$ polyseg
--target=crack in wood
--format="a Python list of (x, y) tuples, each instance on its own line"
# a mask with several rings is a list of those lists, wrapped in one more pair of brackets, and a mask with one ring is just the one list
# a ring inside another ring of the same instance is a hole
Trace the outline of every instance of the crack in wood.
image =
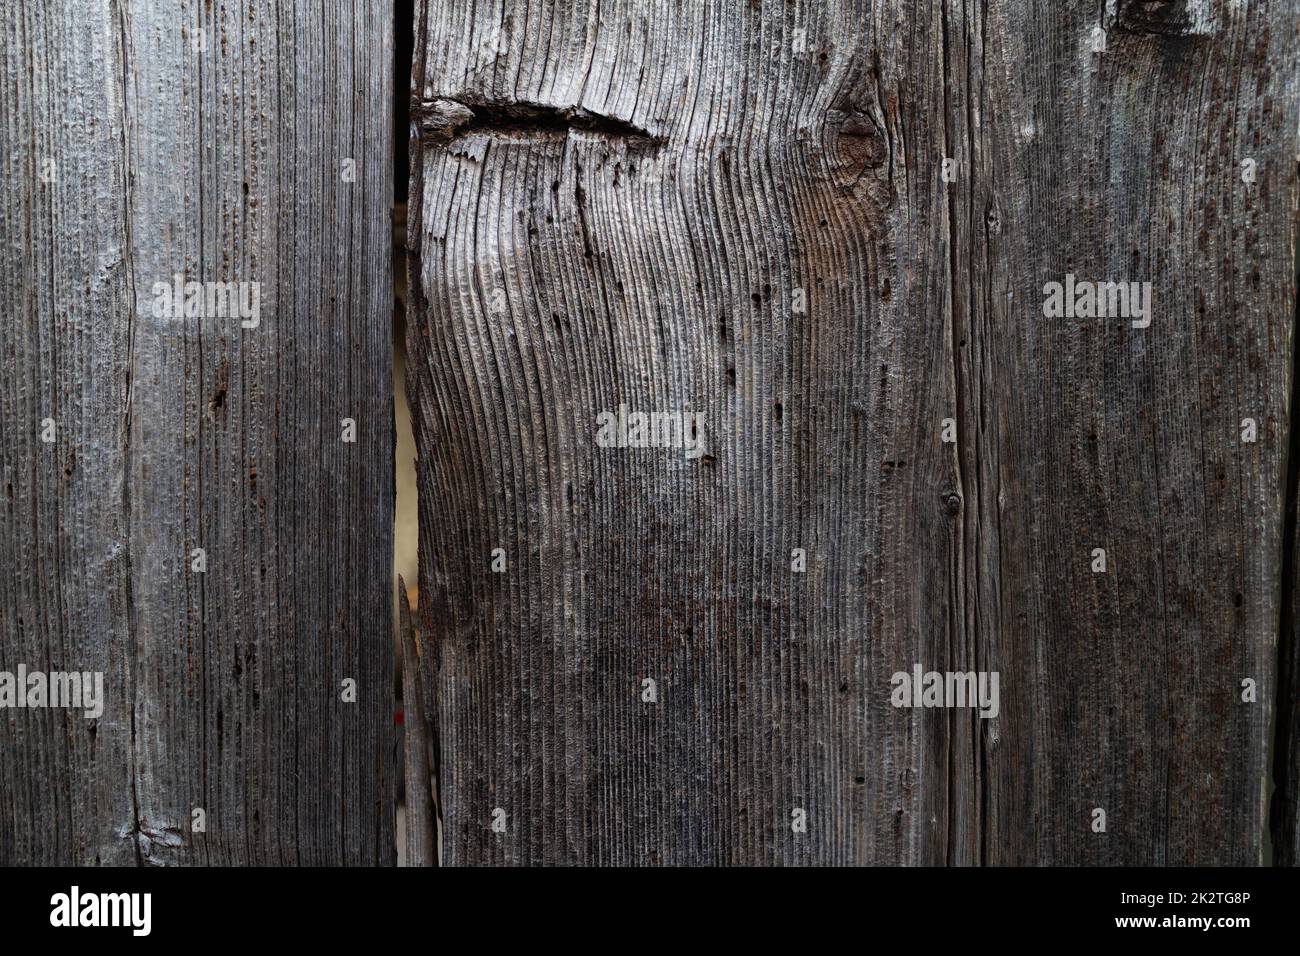
[(439, 98), (412, 103), (411, 120), (426, 137), (426, 143), (442, 145), (455, 139), (479, 133), (501, 136), (524, 138), (566, 137), (573, 130), (620, 140), (630, 145), (649, 146), (662, 145), (666, 140), (627, 121), (574, 106), (558, 107), (530, 102), (510, 102), (490, 101), (468, 96), (454, 98)]

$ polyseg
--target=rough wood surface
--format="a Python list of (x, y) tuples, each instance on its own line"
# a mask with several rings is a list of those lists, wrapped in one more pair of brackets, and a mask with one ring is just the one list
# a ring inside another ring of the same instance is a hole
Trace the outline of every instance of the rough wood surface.
[[(453, 863), (1260, 863), (1278, 630), (1291, 358), (1298, 101), (1295, 3), (971, 2), (773, 4), (426, 0), (417, 6), (412, 126), (410, 373), (421, 491), (421, 615), (435, 655), (446, 861)], [(890, 706), (892, 673), (924, 670), (1000, 672), (1000, 715)], [(599, 446), (596, 416), (620, 409), (698, 413), (707, 454)], [(1151, 281), (1153, 320), (1045, 318), (1045, 282)], [(1241, 441), (1242, 419), (1258, 421), (1258, 441)], [(1242, 679), (1257, 681), (1258, 702), (1242, 702)], [(796, 548), (807, 549), (807, 572), (791, 572)], [(1094, 548), (1107, 550), (1106, 572), (1092, 572)], [(1257, 182), (1242, 182), (1244, 159), (1257, 162)]]
[(404, 736), (404, 806), (406, 837), (406, 865), (413, 867), (438, 866), (436, 811), (432, 793), (433, 777), (430, 759), (430, 731), (436, 730), (426, 717), (432, 710), (422, 697), (431, 686), (431, 680), (421, 677), (423, 652), (420, 639), (413, 621), (404, 578), (398, 576), (399, 610), (399, 633), (401, 637), (402, 673), (402, 694), (406, 732)]
[[(0, 142), (5, 163), (0, 283), (8, 318), (0, 335), (0, 458), (5, 496), (0, 521), (0, 668), (103, 670), (108, 705), (97, 722), (54, 709), (0, 711), (0, 863), (376, 864), (394, 862), (391, 604), (392, 472), (390, 207), (392, 58), (389, 1), (57, 2), (0, 4)], [(161, 318), (153, 315), (154, 285), (178, 274), (191, 281), (260, 283), (260, 323), (248, 329), (230, 318)], [(57, 421), (56, 443), (39, 441), (40, 421)], [(343, 418), (356, 421), (356, 443), (342, 442)], [(206, 832), (191, 832), (195, 807), (206, 812)], [(356, 703), (343, 702), (343, 680), (356, 680)], [(54, 181), (40, 180), (47, 158), (57, 165)], [(195, 548), (206, 550), (206, 572), (195, 571)]]

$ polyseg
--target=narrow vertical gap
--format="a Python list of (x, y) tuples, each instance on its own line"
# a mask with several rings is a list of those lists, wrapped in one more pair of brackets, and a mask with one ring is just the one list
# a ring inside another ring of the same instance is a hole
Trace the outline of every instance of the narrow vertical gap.
[(403, 640), (400, 631), (399, 599), (396, 592), (400, 575), (406, 582), (408, 599), (413, 610), (418, 604), (418, 489), (415, 471), (415, 448), (411, 417), (405, 389), (407, 280), (406, 221), (409, 170), (408, 149), (409, 105), (413, 40), (413, 0), (395, 0), (393, 9), (394, 61), (392, 119), (394, 204), (393, 211), (393, 399), (395, 434), (394, 473), (395, 491), (393, 577), (394, 596), (393, 629), (395, 648), (394, 697), (398, 725), (395, 737), (397, 749), (396, 830), (398, 866), (407, 865), (405, 814), (405, 719), (407, 710), (402, 699)]
[(1294, 749), (1297, 742), (1292, 739), (1296, 670), (1296, 611), (1297, 485), (1300, 478), (1300, 430), (1295, 423), (1300, 410), (1300, 343), (1296, 340), (1300, 329), (1300, 246), (1293, 242), (1296, 251), (1293, 325), (1291, 339), (1291, 390), (1287, 420), (1288, 440), (1284, 477), (1284, 528), (1282, 548), (1279, 626), (1274, 697), (1274, 728), (1271, 761), (1273, 792), (1271, 800), (1270, 825), (1266, 829), (1266, 861), (1276, 865), (1293, 865), (1296, 861), (1297, 795), (1294, 791), (1298, 778), (1292, 763), (1297, 759)]

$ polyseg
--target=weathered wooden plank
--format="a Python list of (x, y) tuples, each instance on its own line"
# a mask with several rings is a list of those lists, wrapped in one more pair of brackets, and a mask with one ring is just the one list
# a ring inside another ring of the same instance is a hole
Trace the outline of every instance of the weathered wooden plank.
[[(442, 660), (438, 683), (445, 855), (450, 862), (923, 862), (944, 858), (928, 824), (949, 760), (927, 747), (928, 723), (889, 707), (888, 672), (921, 656), (947, 613), (958, 538), (943, 495), (955, 487), (955, 465), (934, 432), (952, 386), (941, 307), (949, 260), (937, 229), (943, 193), (928, 161), (914, 180), (905, 172), (901, 92), (912, 64), (928, 103), (908, 103), (910, 150), (934, 157), (942, 134), (938, 20), (895, 34), (891, 16), (862, 2), (776, 9), (730, 4), (510, 4), (501, 16), (479, 4), (436, 3), (420, 16), (415, 87), (426, 107), (410, 199), (416, 321), (408, 342), (421, 471), (422, 609)], [(598, 447), (597, 415), (628, 410), (697, 413), (704, 451)], [(463, 114), (443, 98), (467, 104), (476, 118), (444, 140)], [(807, 572), (790, 571), (795, 548), (807, 550)], [(504, 549), (506, 573), (491, 572), (492, 549)], [(807, 833), (792, 832), (794, 811), (807, 811)], [(507, 830), (490, 829), (499, 807)]]
[[(393, 779), (390, 607), (392, 489), (390, 201), (391, 5), (385, 0), (338, 0), (310, 6), (272, 0), (231, 3), (11, 4), (0, 14), (6, 106), (2, 123), (7, 170), (3, 270), (15, 320), (3, 349), (6, 509), (3, 536), (3, 663), (105, 669), (108, 706), (96, 725), (53, 711), (3, 714), (5, 777), (20, 797), (0, 818), (0, 857), (6, 862), (392, 863)], [(214, 299), (203, 317), (158, 314), (159, 296), (179, 275), (183, 282), (238, 283), (248, 310), (233, 316)], [(62, 425), (52, 449), (31, 437), (47, 408)], [(47, 154), (59, 164), (58, 186), (41, 186), (34, 172)], [(191, 832), (196, 807), (206, 811), (206, 832)], [(356, 680), (356, 703), (343, 701), (343, 680)], [(355, 442), (344, 442), (344, 418), (355, 422)]]
[[(410, 379), (420, 460), (423, 632), (435, 639), (445, 852), (448, 862), (1254, 863), (1260, 860), (1277, 619), (1290, 364), (1297, 101), (1293, 4), (1183, 4), (1166, 16), (1143, 4), (948, 4), (509, 3), (491, 5), (426, 1), (417, 12), (412, 159)], [(1064, 277), (1153, 283), (1152, 323), (1044, 317), (1044, 284)], [(1000, 712), (891, 707), (891, 676), (914, 669), (1000, 673)], [(620, 410), (697, 414), (704, 451), (600, 446), (597, 416)], [(1240, 701), (1245, 677), (1258, 682), (1258, 703)], [(1092, 53), (1094, 26), (1107, 30), (1107, 53)], [(1093, 548), (1107, 549), (1107, 571), (1092, 572)], [(1258, 441), (1240, 440), (1246, 417), (1258, 421)], [(1257, 182), (1241, 181), (1243, 159), (1257, 161)], [(807, 550), (807, 572), (792, 571), (793, 549)], [(1106, 809), (1107, 831), (1093, 832), (1093, 808)]]

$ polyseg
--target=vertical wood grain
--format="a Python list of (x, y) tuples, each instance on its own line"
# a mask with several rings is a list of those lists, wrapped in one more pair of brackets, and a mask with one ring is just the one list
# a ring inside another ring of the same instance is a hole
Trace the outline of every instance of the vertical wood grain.
[[(4, 524), (0, 531), (0, 665), (105, 670), (109, 704), (95, 725), (56, 710), (0, 712), (5, 790), (16, 797), (0, 814), (0, 861), (23, 863), (377, 864), (394, 861), (391, 621), (392, 421), (390, 383), (391, 5), (385, 0), (94, 3), (8, 4), (0, 14), (6, 200), (1, 268), (12, 321), (3, 335)], [(229, 318), (159, 318), (153, 313), (154, 285), (178, 275), (193, 281), (259, 283), (261, 323), (250, 329)], [(60, 422), (53, 448), (36, 442), (37, 421), (48, 413)], [(58, 184), (42, 186), (35, 171), (45, 155), (58, 163)], [(206, 833), (190, 832), (194, 807), (206, 811)], [(343, 418), (356, 421), (356, 443), (341, 442)], [(356, 704), (341, 701), (344, 679), (357, 681)], [(206, 550), (207, 571), (192, 570), (195, 548)]]

